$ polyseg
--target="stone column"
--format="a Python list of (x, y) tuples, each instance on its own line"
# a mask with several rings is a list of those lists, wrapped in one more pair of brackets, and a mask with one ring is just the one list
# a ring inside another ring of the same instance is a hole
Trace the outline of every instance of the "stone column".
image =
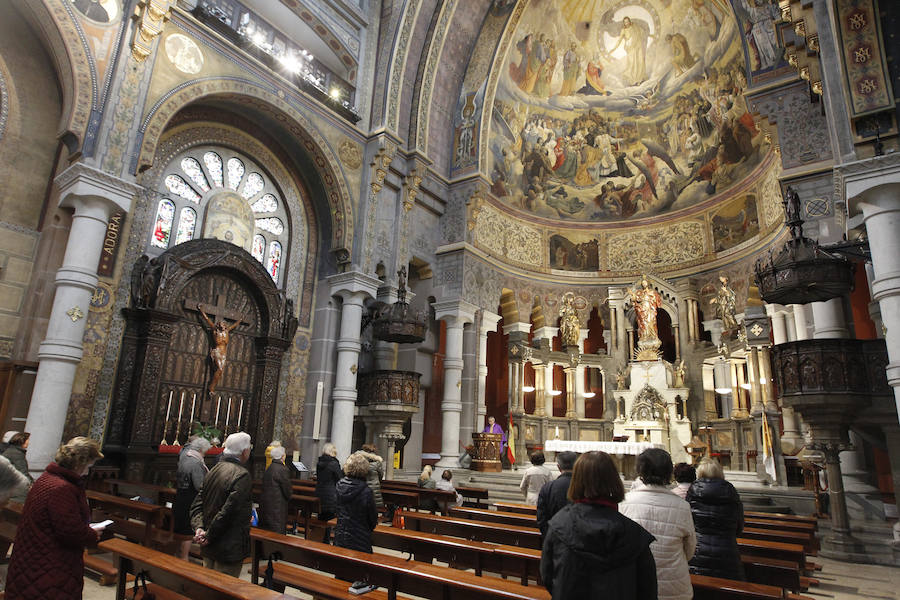
[(840, 338), (849, 338), (850, 336), (846, 325), (842, 302), (842, 298), (834, 298), (824, 302), (815, 302), (811, 303), (813, 316), (814, 328), (813, 339)]
[(754, 416), (758, 416), (762, 414), (764, 410), (763, 399), (760, 380), (759, 349), (754, 345), (750, 350), (750, 353), (747, 358), (748, 375), (750, 387), (750, 392), (751, 408), (750, 413)]
[(773, 339), (773, 343), (777, 345), (788, 341), (785, 320), (785, 315), (783, 311), (779, 310), (778, 305), (768, 304), (765, 307), (772, 325)]
[(359, 354), (361, 349), (360, 333), (365, 299), (375, 297), (380, 281), (360, 272), (347, 272), (326, 278), (332, 295), (343, 299), (339, 337), (336, 347), (337, 355), (334, 387), (332, 391), (332, 410), (331, 441), (337, 449), (337, 458), (342, 464), (351, 453), (353, 427), (357, 394), (357, 378)]
[(460, 452), (460, 418), (462, 409), (461, 396), (461, 380), (463, 365), (463, 328), (466, 323), (473, 323), (477, 307), (461, 299), (434, 303), (435, 319), (447, 321), (444, 366), (444, 392), (441, 406), (442, 416), (442, 431), (441, 458), (436, 466), (449, 468), (458, 467), (458, 459)]
[(482, 431), (486, 424), (486, 383), (488, 371), (487, 364), (487, 337), (490, 332), (496, 331), (497, 325), (501, 318), (499, 315), (488, 311), (482, 311), (481, 326), (480, 325), (478, 344), (478, 393), (475, 420), (475, 431)]
[(817, 448), (822, 450), (825, 456), (826, 472), (829, 487), (830, 509), (832, 524), (831, 534), (825, 538), (826, 544), (839, 552), (854, 553), (865, 553), (865, 546), (851, 535), (839, 453), (846, 448), (844, 444), (834, 443), (816, 444)]
[(53, 459), (61, 441), (75, 375), (83, 354), (83, 339), (90, 302), (98, 282), (97, 269), (110, 215), (115, 212), (130, 210), (133, 198), (141, 189), (136, 185), (80, 163), (75, 163), (54, 180), (60, 195), (59, 206), (75, 210), (62, 263), (55, 278), (56, 288), (45, 338), (38, 349), (39, 365), (24, 429), (31, 433), (27, 457), (30, 470), (39, 474)]
[(729, 367), (731, 370), (731, 377), (732, 395), (734, 407), (731, 414), (731, 418), (736, 419), (744, 419), (750, 416), (744, 404), (742, 390), (740, 385), (743, 381), (743, 369), (734, 361), (729, 361)]
[(765, 406), (765, 410), (770, 413), (778, 413), (778, 406), (774, 388), (774, 382), (771, 370), (771, 359), (770, 352), (768, 347), (760, 347), (758, 359), (759, 371), (759, 375), (762, 387), (762, 395)]
[(862, 452), (863, 440), (855, 431), (849, 430), (849, 437), (851, 447), (840, 453), (841, 466), (845, 491), (854, 494), (854, 502), (852, 507), (848, 507), (848, 511), (854, 518), (879, 521), (884, 519), (884, 506), (880, 499), (881, 495), (878, 488), (870, 484), (864, 453)]
[[(857, 207), (862, 210), (871, 252), (874, 275), (872, 282), (872, 298), (879, 304), (889, 362), (886, 369), (888, 382), (894, 389), (895, 401), (900, 417), (900, 184), (892, 183), (871, 188), (859, 195), (862, 200)], [(851, 198), (851, 191), (848, 186), (847, 197)], [(896, 181), (896, 172), (892, 178)]]
[(535, 409), (534, 416), (546, 416), (544, 397), (546, 393), (545, 388), (545, 372), (544, 365), (540, 363), (533, 364), (535, 375), (535, 388), (534, 392), (535, 396)]
[(564, 369), (566, 377), (567, 388), (566, 395), (566, 418), (576, 418), (577, 416), (575, 408), (576, 389), (576, 373), (577, 367), (567, 366)]
[(793, 311), (794, 322), (796, 335), (796, 340), (805, 340), (810, 338), (808, 330), (808, 324), (805, 306), (797, 304), (790, 305)]
[(545, 406), (544, 410), (546, 417), (553, 417), (553, 402), (554, 396), (550, 393), (553, 389), (553, 362), (547, 362), (544, 366), (544, 382), (545, 386), (543, 400)]

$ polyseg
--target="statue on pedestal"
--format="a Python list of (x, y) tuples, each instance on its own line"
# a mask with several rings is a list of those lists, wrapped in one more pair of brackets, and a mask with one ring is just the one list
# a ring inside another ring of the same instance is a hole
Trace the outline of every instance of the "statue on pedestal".
[(672, 372), (673, 374), (673, 387), (677, 388), (681, 388), (685, 387), (685, 362), (683, 358), (678, 362), (673, 364)]
[(736, 294), (728, 285), (728, 278), (720, 275), (719, 279), (721, 284), (717, 291), (716, 297), (710, 299), (710, 304), (715, 305), (716, 317), (722, 320), (723, 326), (723, 331), (727, 332), (737, 329), (737, 323), (735, 314)]
[(574, 294), (571, 292), (567, 292), (562, 299), (562, 304), (559, 311), (559, 315), (561, 320), (560, 331), (562, 342), (564, 347), (577, 347), (579, 344), (580, 322), (574, 304)]
[(633, 304), (637, 319), (638, 327), (638, 351), (636, 355), (636, 360), (657, 360), (659, 356), (659, 349), (661, 345), (657, 330), (657, 309), (663, 304), (660, 294), (651, 287), (645, 275), (640, 282), (641, 289), (629, 289), (628, 292)]

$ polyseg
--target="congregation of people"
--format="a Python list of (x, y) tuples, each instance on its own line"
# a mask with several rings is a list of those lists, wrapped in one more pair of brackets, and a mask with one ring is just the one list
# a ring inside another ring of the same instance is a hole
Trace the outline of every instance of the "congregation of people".
[[(642, 600), (654, 598), (685, 600), (693, 597), (690, 573), (742, 580), (743, 574), (736, 538), (743, 528), (742, 501), (717, 462), (704, 458), (696, 469), (686, 464), (673, 465), (670, 455), (662, 449), (648, 449), (636, 458), (637, 478), (627, 493), (615, 461), (604, 452), (561, 452), (556, 456), (560, 474), (554, 478), (541, 451), (532, 453), (520, 487), (526, 502), (536, 506), (537, 523), (543, 540), (540, 570), (543, 583), (555, 599), (601, 597)], [(25, 501), (5, 582), (7, 598), (81, 598), (84, 572), (83, 549), (96, 545), (103, 533), (103, 524), (91, 524), (85, 486), (90, 466), (103, 457), (98, 442), (79, 436), (61, 446), (54, 460), (36, 481), (31, 480), (24, 456), (29, 434), (10, 432), (4, 439), (0, 464), (0, 503), (20, 498)], [(252, 480), (246, 465), (253, 447), (250, 435), (241, 431), (227, 436), (220, 459), (209, 469), (204, 459), (212, 444), (203, 437), (193, 437), (180, 452), (173, 507), (174, 531), (184, 536), (177, 555), (189, 561), (192, 542), (199, 545), (204, 567), (238, 577), (250, 552), (251, 521), (256, 518), (258, 527), (285, 535), (292, 484), (284, 447), (274, 441), (266, 451), (271, 461), (264, 473), (258, 509), (253, 509)], [(337, 517), (332, 531), (326, 530), (325, 541), (344, 548), (373, 553), (372, 536), (384, 503), (380, 489), (386, 466), (372, 445), (364, 445), (340, 466), (334, 444), (326, 443), (317, 463), (315, 493), (319, 500), (318, 518), (326, 523)], [(462, 496), (455, 490), (452, 471), (444, 470), (436, 482), (429, 464), (417, 480), (418, 487), (456, 492), (456, 506), (462, 505)]]

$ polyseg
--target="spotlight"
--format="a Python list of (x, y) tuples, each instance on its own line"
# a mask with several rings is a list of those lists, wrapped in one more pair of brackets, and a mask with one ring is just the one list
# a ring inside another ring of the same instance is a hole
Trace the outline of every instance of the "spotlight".
[(589, 398), (587, 399), (593, 398), (597, 395), (596, 394), (595, 392), (585, 392), (583, 395), (584, 398)]
[(558, 396), (562, 394), (562, 391), (558, 390), (552, 390), (549, 392), (551, 396)]
[(337, 100), (341, 97), (341, 91), (338, 87), (334, 87), (330, 90), (329, 94), (332, 99)]
[(523, 392), (528, 393), (533, 392), (535, 391), (535, 387), (533, 386), (523, 386)]

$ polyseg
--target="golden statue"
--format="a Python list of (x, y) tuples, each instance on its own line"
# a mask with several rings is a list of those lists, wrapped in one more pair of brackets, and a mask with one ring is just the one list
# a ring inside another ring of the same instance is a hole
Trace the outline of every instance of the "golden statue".
[(574, 304), (574, 294), (568, 291), (563, 298), (559, 313), (561, 321), (560, 331), (562, 343), (564, 347), (578, 346), (579, 342), (580, 322)]
[(636, 360), (657, 360), (659, 356), (659, 350), (661, 343), (658, 337), (657, 322), (657, 309), (663, 304), (660, 294), (650, 286), (647, 276), (643, 276), (640, 283), (641, 288), (637, 290), (632, 288), (628, 290), (636, 315), (638, 326), (638, 351), (636, 355)]
[(715, 297), (710, 300), (710, 304), (715, 304), (716, 317), (722, 320), (723, 326), (723, 331), (730, 331), (737, 328), (737, 323), (735, 314), (736, 294), (728, 285), (728, 278), (720, 275), (719, 279), (721, 284)]
[(226, 364), (227, 348), (229, 341), (229, 334), (243, 321), (243, 316), (239, 318), (230, 326), (225, 324), (224, 320), (218, 320), (214, 323), (205, 312), (202, 308), (202, 304), (198, 302), (197, 309), (201, 314), (203, 319), (212, 329), (212, 333), (214, 344), (209, 353), (213, 366), (214, 372), (208, 388), (210, 394), (213, 394), (217, 385), (220, 380)]

